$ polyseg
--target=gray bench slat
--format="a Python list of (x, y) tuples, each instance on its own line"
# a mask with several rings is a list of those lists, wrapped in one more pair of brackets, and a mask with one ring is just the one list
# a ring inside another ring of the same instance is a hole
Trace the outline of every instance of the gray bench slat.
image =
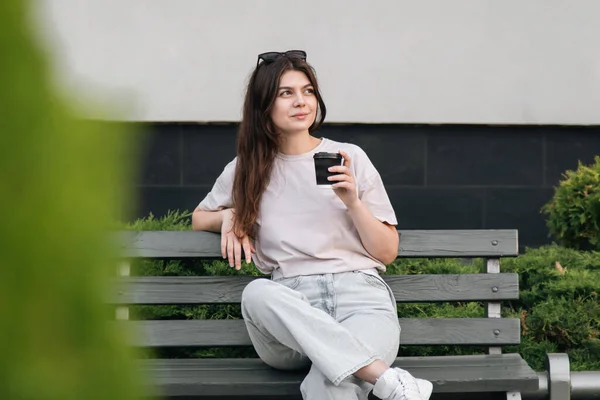
[(404, 231), (400, 230), (401, 238), (399, 246), (399, 257), (486, 257), (490, 258), (499, 257), (516, 257), (518, 253), (518, 230), (420, 230)]
[[(409, 230), (405, 231), (400, 230), (401, 238), (398, 257), (513, 257), (518, 255), (518, 235), (516, 230)], [(208, 259), (221, 258), (220, 249), (220, 234), (208, 232), (180, 231), (146, 231), (142, 232), (126, 231), (116, 233), (116, 239), (121, 246), (123, 256), (133, 258), (204, 258)]]
[[(205, 276), (203, 277), (137, 277), (116, 279), (111, 287), (112, 293), (109, 301), (113, 304), (198, 304), (221, 303), (241, 303), (241, 294), (245, 286), (252, 280), (262, 278), (247, 276)], [(518, 299), (518, 275), (513, 273), (496, 274), (420, 275), (382, 275), (383, 279), (390, 285), (398, 302), (480, 301), (497, 301)]]
[[(437, 318), (430, 319), (422, 318), (399, 318), (402, 329), (401, 338), (401, 345), (490, 345), (494, 346), (520, 344), (520, 323), (519, 319), (497, 318), (483, 318), (455, 319)], [(142, 347), (209, 346), (250, 346), (251, 342), (244, 324), (243, 320), (157, 320), (155, 321), (120, 321), (114, 322), (120, 326), (124, 325), (132, 330), (128, 335), (131, 339), (132, 345)]]
[[(156, 388), (163, 395), (173, 396), (198, 395), (208, 396), (227, 395), (266, 395), (274, 396), (299, 395), (299, 385), (307, 371), (284, 372), (272, 369), (258, 359), (183, 359), (181, 360), (139, 360), (142, 370), (149, 375), (149, 386)], [(404, 368), (417, 377), (433, 381), (435, 393), (453, 393), (507, 391), (524, 391), (535, 390), (538, 385), (538, 377), (518, 354), (450, 356), (422, 357), (398, 357), (393, 366)]]

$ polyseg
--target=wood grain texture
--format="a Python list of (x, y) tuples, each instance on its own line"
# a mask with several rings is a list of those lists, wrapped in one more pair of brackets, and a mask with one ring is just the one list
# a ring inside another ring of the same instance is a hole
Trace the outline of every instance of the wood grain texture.
[[(131, 345), (142, 347), (166, 347), (189, 346), (209, 347), (230, 346), (250, 346), (251, 342), (244, 324), (243, 320), (171, 320), (159, 321), (121, 321), (115, 322), (131, 339)], [(516, 319), (498, 319), (476, 318), (463, 319), (457, 318), (436, 318), (432, 319), (422, 318), (399, 319), (402, 330), (400, 341), (401, 345), (511, 345), (520, 343), (520, 321)]]
[[(132, 277), (115, 279), (108, 303), (121, 305), (132, 304), (199, 304), (222, 303), (240, 303), (243, 289), (251, 280), (264, 278), (245, 276), (205, 276), (203, 277)], [(382, 275), (383, 278), (393, 291), (398, 302), (486, 301), (498, 301), (519, 299), (518, 275), (513, 273), (506, 274), (465, 274), (443, 275)]]
[[(518, 256), (518, 235), (516, 230), (406, 230), (399, 232), (401, 236), (398, 253), (398, 257), (484, 257), (493, 258)], [(182, 231), (147, 231), (141, 232), (123, 231), (115, 233), (115, 239), (121, 247), (123, 257), (136, 258), (192, 258), (215, 259), (221, 258), (220, 249), (220, 234), (208, 232)]]
[[(307, 371), (278, 371), (268, 366), (258, 359), (184, 359), (182, 360), (139, 360), (140, 367), (150, 378), (147, 384), (163, 395), (176, 397), (189, 395), (202, 396), (251, 395), (280, 396), (299, 395), (299, 386)], [(498, 355), (452, 356), (430, 357), (401, 357), (396, 359), (394, 366), (406, 369), (416, 377), (430, 380), (434, 385), (434, 393), (458, 393), (520, 391), (535, 390), (538, 385), (538, 378), (536, 374), (517, 353)]]

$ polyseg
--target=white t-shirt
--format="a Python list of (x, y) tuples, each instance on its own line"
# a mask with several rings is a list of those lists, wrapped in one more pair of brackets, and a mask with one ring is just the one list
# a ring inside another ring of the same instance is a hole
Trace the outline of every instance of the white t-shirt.
[[(337, 142), (323, 138), (320, 144), (310, 152), (298, 155), (286, 155), (279, 153), (274, 162), (270, 182), (262, 197), (256, 224), (256, 236), (254, 244), (257, 253), (253, 255), (253, 262), (261, 272), (285, 277), (375, 269), (385, 272), (385, 265), (370, 255), (362, 245), (358, 232), (343, 203), (331, 188), (323, 188), (316, 185), (313, 155), (317, 152), (332, 152), (345, 151), (351, 158), (351, 169), (357, 185), (357, 195), (376, 218), (391, 225), (397, 225), (396, 217), (379, 174), (364, 151), (354, 144)], [(209, 193), (199, 204), (200, 210), (213, 211), (233, 207), (231, 195), (236, 162), (236, 158), (226, 166)]]

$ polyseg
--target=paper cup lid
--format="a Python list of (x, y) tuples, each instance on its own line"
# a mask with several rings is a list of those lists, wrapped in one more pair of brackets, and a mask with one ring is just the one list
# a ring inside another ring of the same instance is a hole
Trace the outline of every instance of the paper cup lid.
[(313, 157), (316, 159), (340, 159), (342, 158), (341, 154), (337, 153), (319, 152), (317, 153), (315, 153)]

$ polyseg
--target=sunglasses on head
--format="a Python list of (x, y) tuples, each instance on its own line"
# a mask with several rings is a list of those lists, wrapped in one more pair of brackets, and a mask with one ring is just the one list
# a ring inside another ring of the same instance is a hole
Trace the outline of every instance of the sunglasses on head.
[(258, 55), (257, 66), (258, 66), (261, 60), (266, 63), (270, 63), (273, 62), (281, 56), (285, 56), (291, 58), (299, 58), (302, 60), (306, 60), (307, 55), (305, 51), (301, 50), (290, 50), (285, 52), (270, 52), (262, 53)]

